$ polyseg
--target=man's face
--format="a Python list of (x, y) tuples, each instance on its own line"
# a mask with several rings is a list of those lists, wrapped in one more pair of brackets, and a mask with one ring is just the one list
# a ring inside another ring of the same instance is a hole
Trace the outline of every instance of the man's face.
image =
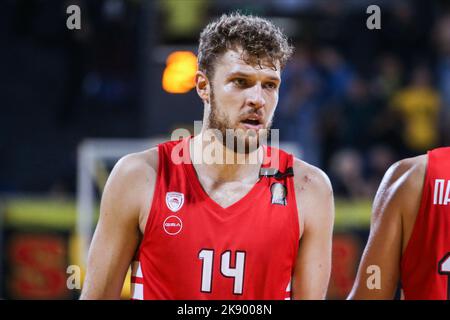
[(278, 97), (280, 81), (280, 67), (278, 63), (274, 64), (268, 59), (257, 60), (243, 61), (241, 50), (229, 50), (216, 60), (214, 74), (210, 82), (211, 91), (210, 96), (211, 113), (209, 115), (209, 128), (221, 130), (222, 137), (226, 137), (226, 129), (232, 129), (237, 137), (234, 141), (235, 152), (238, 143), (244, 144), (246, 153), (250, 152), (249, 146), (259, 146), (260, 139), (264, 131), (270, 129), (275, 109), (278, 102)]

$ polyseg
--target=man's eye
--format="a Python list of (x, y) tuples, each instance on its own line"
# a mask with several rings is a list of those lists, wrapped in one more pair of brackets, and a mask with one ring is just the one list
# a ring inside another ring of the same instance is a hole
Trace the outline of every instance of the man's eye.
[(271, 82), (272, 83), (267, 83), (266, 86), (267, 88), (272, 89), (276, 89), (277, 87), (277, 85), (276, 84)]
[(246, 80), (241, 78), (238, 78), (233, 80), (234, 84), (236, 84), (236, 85), (241, 87), (246, 85)]

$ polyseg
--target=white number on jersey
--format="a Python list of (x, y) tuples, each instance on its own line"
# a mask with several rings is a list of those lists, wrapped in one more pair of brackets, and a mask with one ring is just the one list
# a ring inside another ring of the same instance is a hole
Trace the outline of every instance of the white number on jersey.
[[(221, 254), (221, 264), (220, 271), (223, 276), (230, 278), (234, 278), (233, 294), (240, 295), (243, 293), (243, 288), (245, 264), (245, 252), (241, 251), (236, 251), (235, 258), (235, 268), (231, 267), (231, 251), (227, 250)], [(213, 264), (214, 258), (214, 250), (208, 249), (202, 249), (199, 253), (198, 257), (203, 261), (202, 267), (201, 288), (201, 292), (212, 293)]]
[(448, 277), (447, 292), (448, 292), (447, 299), (450, 300), (450, 252), (449, 252), (439, 261), (438, 266), (438, 270), (439, 274), (444, 275), (445, 275)]

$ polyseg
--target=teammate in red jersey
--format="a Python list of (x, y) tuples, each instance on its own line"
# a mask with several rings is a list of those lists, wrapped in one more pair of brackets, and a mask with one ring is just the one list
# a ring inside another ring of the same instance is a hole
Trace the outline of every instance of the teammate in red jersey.
[(440, 148), (418, 157), (402, 160), (391, 167), (382, 181), (374, 203), (371, 232), (359, 269), (356, 281), (349, 298), (356, 299), (393, 299), (400, 281), (402, 292), (402, 298), (415, 300), (430, 299), (441, 300), (450, 299), (450, 148)]
[[(233, 14), (223, 16), (206, 27), (200, 36), (199, 55), (199, 70), (196, 76), (196, 89), (205, 106), (202, 132), (194, 137), (165, 143), (147, 151), (126, 156), (117, 163), (106, 184), (101, 203), (100, 216), (90, 249), (86, 276), (81, 299), (119, 298), (127, 270), (132, 264), (132, 299), (325, 299), (330, 275), (332, 232), (334, 217), (334, 207), (332, 190), (328, 177), (320, 170), (280, 150), (262, 144), (262, 133), (270, 127), (277, 103), (282, 70), (292, 51), (283, 33), (269, 21), (256, 17)], [(207, 150), (215, 150), (215, 161), (190, 161), (203, 154)], [(205, 136), (212, 132), (215, 137), (225, 137), (227, 129), (236, 134), (233, 139), (214, 139), (205, 143)], [(243, 155), (245, 160), (242, 164), (235, 159)], [(249, 161), (254, 155), (258, 155), (256, 162)]]

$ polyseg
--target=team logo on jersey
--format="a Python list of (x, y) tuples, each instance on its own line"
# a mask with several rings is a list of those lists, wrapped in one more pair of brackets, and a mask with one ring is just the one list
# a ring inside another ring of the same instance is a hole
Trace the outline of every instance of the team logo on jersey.
[(166, 202), (167, 206), (172, 212), (176, 212), (183, 206), (184, 202), (184, 195), (183, 193), (175, 192), (167, 192), (166, 197)]
[(286, 188), (283, 184), (279, 183), (276, 183), (272, 184), (270, 189), (271, 193), (271, 203), (274, 204), (284, 205), (284, 207), (287, 203), (286, 196), (287, 193)]
[(175, 235), (179, 233), (181, 231), (182, 227), (182, 222), (180, 218), (172, 215), (166, 218), (163, 223), (163, 227), (165, 232), (170, 235)]

